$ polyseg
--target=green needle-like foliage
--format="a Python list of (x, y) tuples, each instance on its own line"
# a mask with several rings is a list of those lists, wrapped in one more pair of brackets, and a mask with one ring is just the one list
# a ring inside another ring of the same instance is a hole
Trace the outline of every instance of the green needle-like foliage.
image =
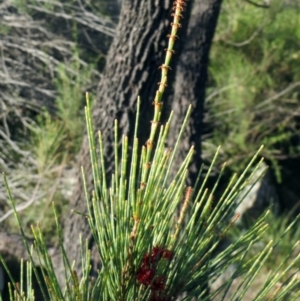
[[(228, 300), (242, 300), (273, 250), (276, 243), (271, 240), (255, 254), (249, 257), (250, 251), (266, 232), (268, 211), (250, 228), (223, 250), (218, 247), (238, 217), (233, 213), (241, 200), (239, 196), (249, 182), (257, 167), (259, 150), (241, 175), (233, 177), (219, 199), (215, 201), (214, 196), (225, 167), (221, 171), (220, 175), (211, 191), (206, 188), (209, 176), (218, 154), (218, 149), (209, 169), (205, 175), (200, 171), (194, 187), (186, 187), (189, 165), (194, 156), (192, 146), (174, 177), (170, 178), (174, 158), (191, 111), (190, 107), (173, 149), (165, 149), (172, 115), (164, 126), (159, 124), (162, 105), (161, 101), (167, 79), (167, 73), (182, 7), (183, 1), (177, 1), (174, 7), (174, 19), (172, 32), (165, 62), (162, 66), (162, 80), (154, 102), (155, 111), (148, 142), (143, 146), (136, 135), (140, 117), (139, 113), (140, 99), (138, 99), (134, 141), (123, 135), (121, 148), (118, 147), (119, 135), (118, 122), (115, 122), (115, 170), (113, 175), (106, 174), (103, 143), (100, 131), (96, 140), (92, 122), (90, 101), (87, 94), (86, 118), (94, 184), (94, 189), (91, 195), (86, 184), (84, 169), (82, 171), (88, 210), (87, 219), (101, 259), (101, 267), (96, 278), (90, 277), (90, 252), (86, 243), (80, 239), (82, 259), (82, 275), (80, 279), (68, 259), (62, 243), (63, 239), (57, 216), (54, 209), (65, 273), (65, 288), (58, 282), (52, 262), (39, 226), (33, 226), (32, 230), (35, 240), (34, 248), (30, 248), (24, 237), (24, 241), (30, 256), (30, 261), (27, 265), (27, 289), (23, 281), (23, 274), (19, 285), (12, 280), (10, 301), (35, 301), (31, 281), (32, 268), (40, 284), (45, 300), (66, 301), (76, 300), (81, 301), (131, 301), (140, 300), (144, 301), (175, 300), (181, 296), (186, 296), (181, 300), (224, 300), (234, 280), (239, 277), (243, 280)], [(286, 267), (285, 261), (267, 276), (256, 296), (253, 300), (296, 300), (299, 296), (300, 281), (298, 276), (300, 257), (298, 254)], [(233, 274), (215, 291), (208, 292), (208, 281), (214, 281), (223, 274), (230, 265), (235, 267)], [(24, 233), (5, 177), (7, 191), (23, 236)], [(42, 280), (36, 269), (37, 265), (43, 267), (42, 274), (47, 289), (43, 289)]]

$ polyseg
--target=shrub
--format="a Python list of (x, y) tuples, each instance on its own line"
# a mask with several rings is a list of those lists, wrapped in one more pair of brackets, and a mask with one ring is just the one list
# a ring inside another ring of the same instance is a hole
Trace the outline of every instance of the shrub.
[(204, 158), (212, 158), (216, 145), (222, 145), (222, 153), (219, 159), (220, 163), (230, 157), (228, 163), (233, 171), (240, 172), (243, 166), (256, 151), (261, 144), (265, 145), (263, 155), (272, 165), (276, 173), (277, 181), (281, 181), (280, 161), (289, 158), (299, 157), (299, 121), (298, 117), (299, 111), (299, 66), (296, 62), (299, 58), (299, 39), (300, 33), (299, 20), (300, 12), (295, 2), (295, 6), (289, 5), (284, 1), (271, 1), (269, 9), (263, 9), (250, 4), (246, 1), (233, 0), (224, 2), (220, 16), (211, 52), (210, 76), (206, 103), (208, 112), (207, 121), (212, 129), (204, 141), (203, 152)]
[[(223, 301), (234, 280), (242, 276), (243, 280), (232, 296), (232, 300), (242, 300), (264, 263), (270, 255), (276, 242), (270, 241), (249, 258), (246, 257), (255, 243), (259, 241), (268, 228), (266, 221), (268, 210), (250, 229), (243, 233), (224, 250), (218, 250), (220, 243), (237, 218), (234, 214), (238, 196), (251, 178), (250, 168), (258, 162), (259, 152), (257, 152), (246, 168), (239, 176), (235, 175), (231, 180), (218, 201), (214, 201), (214, 194), (225, 168), (225, 163), (212, 190), (208, 192), (206, 185), (211, 170), (216, 161), (219, 149), (213, 159), (208, 173), (203, 177), (200, 169), (198, 178), (193, 187), (185, 187), (189, 164), (194, 156), (192, 146), (181, 166), (171, 181), (169, 177), (173, 161), (191, 111), (190, 107), (173, 150), (164, 149), (172, 116), (165, 125), (159, 126), (162, 104), (161, 100), (164, 92), (174, 41), (171, 37), (176, 35), (177, 27), (173, 25), (171, 36), (165, 62), (162, 66), (162, 79), (154, 101), (154, 114), (149, 139), (145, 146), (140, 147), (137, 132), (140, 116), (138, 99), (134, 140), (130, 151), (128, 138), (123, 136), (120, 154), (118, 147), (118, 122), (115, 123), (115, 171), (109, 180), (105, 168), (101, 132), (98, 133), (99, 155), (97, 151), (95, 135), (91, 119), (91, 105), (87, 94), (86, 118), (94, 184), (94, 190), (91, 197), (85, 185), (88, 212), (87, 218), (101, 259), (101, 268), (95, 279), (90, 277), (90, 252), (86, 243), (81, 240), (82, 263), (83, 275), (80, 280), (68, 259), (62, 243), (62, 235), (55, 208), (54, 211), (63, 259), (66, 283), (64, 290), (58, 282), (39, 224), (31, 227), (35, 240), (33, 249), (24, 241), (31, 259), (27, 266), (27, 284), (23, 283), (23, 274), (20, 284), (12, 283), (10, 299), (34, 301), (34, 294), (31, 284), (32, 269), (35, 273), (37, 263), (44, 268), (42, 272), (47, 288), (41, 287), (45, 300), (175, 300), (185, 294), (184, 300), (208, 300), (219, 296)], [(300, 284), (298, 275), (300, 254), (285, 268), (281, 264), (267, 276), (254, 300), (262, 300), (268, 296), (274, 300), (296, 300), (300, 295), (296, 289)], [(213, 281), (223, 274), (228, 267), (235, 264), (235, 272), (215, 291), (209, 292), (207, 286), (208, 279)], [(22, 227), (5, 176), (4, 178), (7, 191), (23, 236), (24, 232)], [(173, 24), (178, 24), (183, 1), (177, 1), (174, 7), (175, 12)], [(271, 290), (283, 279), (280, 289)], [(288, 279), (283, 278), (288, 272), (292, 273)], [(298, 216), (289, 228), (299, 220)], [(42, 283), (41, 277), (36, 273), (37, 278)], [(85, 184), (85, 175), (83, 170), (83, 180)]]

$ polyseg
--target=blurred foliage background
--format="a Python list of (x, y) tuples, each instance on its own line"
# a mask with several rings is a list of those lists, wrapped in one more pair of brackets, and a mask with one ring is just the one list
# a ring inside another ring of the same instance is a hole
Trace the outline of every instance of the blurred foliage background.
[(204, 156), (211, 156), (212, 148), (221, 143), (224, 155), (218, 159), (222, 161), (228, 161), (232, 169), (241, 170), (249, 156), (255, 152), (261, 144), (265, 145), (264, 156), (274, 169), (277, 182), (280, 183), (282, 179), (280, 161), (290, 158), (298, 158), (299, 154), (300, 72), (300, 4), (296, 1), (271, 1), (270, 6), (264, 8), (249, 4), (247, 1), (224, 1), (223, 8), (211, 53), (210, 72), (210, 78), (207, 91), (207, 112), (206, 121), (209, 127), (208, 135), (203, 139), (205, 149)]
[[(50, 205), (52, 201), (56, 202), (59, 211), (62, 213), (70, 198), (74, 179), (73, 168), (77, 153), (80, 147), (85, 124), (84, 116), (85, 92), (89, 91), (91, 95), (95, 95), (105, 61), (105, 56), (114, 35), (121, 3), (114, 1), (80, 1), (68, 0), (64, 1), (24, 0), (5, 0), (0, 3), (0, 136), (0, 170), (6, 173), (26, 226), (30, 235), (30, 224), (43, 219), (42, 225), (51, 243), (54, 226)], [(16, 233), (17, 227), (8, 205), (3, 181), (0, 185), (0, 228)]]

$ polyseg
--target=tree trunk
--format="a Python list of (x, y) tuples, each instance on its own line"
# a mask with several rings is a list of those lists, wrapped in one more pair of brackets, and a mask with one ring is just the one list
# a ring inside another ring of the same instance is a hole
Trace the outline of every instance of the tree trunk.
[[(105, 149), (105, 157), (107, 165), (107, 178), (111, 176), (113, 157), (113, 127), (115, 119), (119, 120), (119, 125), (124, 135), (128, 135), (132, 143), (131, 135), (133, 131), (136, 101), (139, 95), (142, 101), (139, 139), (142, 144), (147, 141), (149, 125), (153, 112), (149, 109), (154, 97), (160, 75), (158, 68), (163, 62), (167, 40), (166, 36), (170, 31), (171, 9), (172, 5), (171, 1), (128, 0), (122, 2), (121, 14), (117, 32), (107, 57), (106, 67), (99, 85), (97, 98), (93, 108), (93, 121), (95, 129), (102, 131)], [(221, 0), (195, 0), (192, 12), (191, 11), (193, 1), (189, 0), (184, 13), (183, 27), (179, 33), (180, 38), (174, 59), (181, 58), (175, 72), (171, 76), (175, 81), (174, 91), (176, 95), (171, 98), (171, 88), (165, 98), (173, 101), (166, 106), (166, 111), (171, 108), (175, 111), (174, 121), (182, 120), (188, 103), (192, 103), (194, 107), (194, 112), (185, 137), (177, 164), (191, 143), (195, 143), (197, 151), (196, 163), (193, 169), (194, 173), (200, 164), (200, 147), (201, 127), (207, 69), (208, 55), (220, 8)], [(87, 221), (80, 215), (73, 214), (70, 218), (65, 217), (64, 234), (64, 244), (68, 255), (71, 261), (76, 260), (75, 268), (80, 275), (81, 265), (78, 236), (81, 232), (83, 240), (88, 239), (92, 248), (93, 242)], [(87, 139), (85, 135), (78, 158), (78, 166), (84, 166), (88, 186), (91, 191), (93, 185), (90, 158)], [(78, 167), (77, 180), (70, 206), (80, 212), (86, 213), (86, 204), (80, 171)], [(175, 137), (181, 123), (177, 123), (170, 135)], [(180, 56), (182, 48), (185, 52)], [(169, 143), (175, 142), (171, 138)], [(94, 256), (95, 263), (99, 263)]]
[(174, 92), (168, 102), (168, 104), (174, 112), (173, 124), (170, 129), (169, 142), (171, 147), (174, 145), (188, 107), (191, 103), (193, 109), (178, 151), (176, 160), (174, 163), (174, 170), (179, 168), (191, 146), (194, 145), (195, 153), (191, 167), (190, 165), (189, 185), (194, 183), (201, 165), (201, 136), (203, 128), (202, 124), (205, 98), (205, 90), (207, 77), (209, 54), (221, 6), (222, 0), (194, 0), (194, 3), (188, 25), (187, 32), (182, 43), (182, 37), (180, 41), (183, 46), (179, 60), (176, 66), (176, 75), (173, 88)]
[[(134, 121), (136, 102), (139, 95), (142, 101), (141, 110), (142, 119), (139, 136), (141, 144), (147, 141), (149, 124), (152, 116), (151, 104), (154, 98), (160, 74), (158, 68), (163, 63), (164, 51), (167, 45), (167, 35), (170, 31), (171, 1), (150, 1), (146, 0), (134, 1), (129, 0), (122, 2), (121, 14), (115, 36), (106, 60), (106, 66), (101, 80), (99, 84), (97, 98), (93, 108), (93, 117), (94, 129), (102, 131), (105, 150), (105, 157), (107, 165), (107, 178), (111, 176), (113, 158), (114, 120), (117, 119), (124, 135), (131, 135), (134, 127)], [(81, 232), (83, 239), (87, 239), (93, 244), (89, 227), (86, 220), (78, 215), (72, 215), (72, 218), (66, 218), (64, 234), (64, 243), (71, 260), (76, 260), (76, 269), (80, 272), (80, 252), (78, 246), (78, 236)], [(81, 212), (86, 212), (86, 204), (80, 169), (78, 169), (77, 180), (70, 206)], [(93, 182), (87, 138), (85, 135), (78, 159), (78, 166), (84, 166), (88, 185), (91, 190)]]

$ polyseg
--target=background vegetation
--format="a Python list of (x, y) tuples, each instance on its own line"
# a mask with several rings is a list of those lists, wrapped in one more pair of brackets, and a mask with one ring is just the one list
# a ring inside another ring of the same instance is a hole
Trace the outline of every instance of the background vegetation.
[[(19, 0), (13, 1), (2, 2), (0, 9), (0, 27), (2, 63), (0, 69), (0, 104), (1, 108), (0, 119), (0, 169), (8, 175), (14, 195), (19, 205), (19, 210), (24, 210), (23, 221), (28, 227), (36, 219), (44, 219), (45, 230), (51, 235), (53, 229), (47, 215), (51, 201), (57, 201), (58, 206), (62, 208), (70, 196), (72, 181), (68, 175), (72, 173), (73, 162), (79, 149), (84, 128), (84, 118), (83, 109), (85, 102), (84, 93), (89, 90), (91, 95), (95, 94), (108, 47), (114, 32), (119, 6), (111, 1), (66, 1), (62, 2), (52, 1)], [(7, 219), (9, 213), (3, 184), (0, 184), (0, 213), (7, 213), (1, 219), (1, 227), (15, 230), (15, 222), (13, 218)], [(17, 174), (11, 171), (15, 169), (19, 170)]]
[(211, 151), (211, 146), (222, 145), (223, 151), (223, 156), (220, 160), (228, 160), (233, 169), (238, 170), (244, 165), (243, 161), (263, 143), (266, 147), (263, 154), (274, 168), (277, 182), (281, 182), (281, 173), (280, 166), (282, 161), (288, 158), (299, 158), (299, 131), (300, 67), (298, 63), (300, 55), (299, 49), (300, 43), (300, 7), (298, 1), (271, 1), (271, 6), (267, 8), (257, 7), (246, 2), (246, 1), (224, 1), (223, 8), (211, 53), (210, 78), (208, 85), (207, 102), (207, 121), (212, 129), (204, 139), (204, 144), (209, 155)]

